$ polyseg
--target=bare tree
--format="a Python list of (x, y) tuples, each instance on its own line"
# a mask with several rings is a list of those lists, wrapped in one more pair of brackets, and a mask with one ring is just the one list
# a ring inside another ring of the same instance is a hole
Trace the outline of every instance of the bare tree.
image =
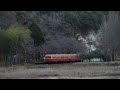
[(7, 28), (13, 24), (15, 24), (16, 23), (16, 19), (15, 15), (16, 15), (15, 11), (0, 11), (0, 28)]
[(58, 54), (58, 53), (61, 54), (61, 53), (64, 54), (62, 53), (66, 54), (69, 53), (67, 54), (72, 53), (78, 53), (85, 52), (86, 51), (86, 47), (85, 47), (84, 43), (80, 42), (77, 40), (73, 38), (66, 37), (61, 35), (57, 35), (57, 33), (54, 37), (50, 37), (52, 38), (48, 41), (46, 41), (46, 43), (41, 46), (40, 47), (40, 51), (46, 54), (46, 53), (50, 53), (53, 54), (51, 53)]
[(98, 39), (99, 43), (98, 45), (100, 49), (101, 47), (102, 52), (106, 53), (104, 54), (109, 54), (111, 56), (111, 60), (114, 60), (115, 56), (115, 54), (116, 56), (119, 50), (120, 52), (120, 22), (118, 12), (111, 11), (110, 13), (109, 11), (108, 19), (104, 18), (104, 21), (100, 28), (99, 32), (99, 36)]

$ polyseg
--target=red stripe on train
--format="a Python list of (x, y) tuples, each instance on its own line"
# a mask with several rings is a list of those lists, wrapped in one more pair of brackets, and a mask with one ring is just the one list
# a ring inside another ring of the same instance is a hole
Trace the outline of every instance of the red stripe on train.
[(47, 61), (45, 62), (59, 62), (72, 61), (80, 61), (80, 59), (78, 58), (50, 58), (45, 60)]

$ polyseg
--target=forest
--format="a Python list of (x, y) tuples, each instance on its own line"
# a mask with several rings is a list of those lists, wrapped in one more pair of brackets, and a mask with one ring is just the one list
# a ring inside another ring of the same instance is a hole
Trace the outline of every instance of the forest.
[[(116, 60), (120, 55), (119, 51), (120, 51), (120, 20), (119, 21), (120, 12), (118, 11), (0, 11), (0, 65), (24, 64), (27, 63), (34, 63), (35, 60), (41, 60), (45, 54), (69, 54), (74, 53), (78, 54), (84, 58), (102, 57), (103, 58), (107, 61), (111, 60), (112, 61)], [(91, 46), (93, 49), (93, 45), (95, 50), (91, 49)]]

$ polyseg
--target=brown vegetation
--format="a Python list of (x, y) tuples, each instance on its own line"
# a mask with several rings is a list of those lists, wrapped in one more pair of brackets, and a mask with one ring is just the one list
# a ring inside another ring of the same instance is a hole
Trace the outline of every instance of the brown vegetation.
[(77, 62), (79, 63), (72, 63), (56, 64), (48, 64), (32, 65), (18, 66), (6, 67), (8, 68), (4, 67), (1, 67), (0, 70), (0, 78), (9, 79), (89, 79), (93, 78), (102, 79), (108, 78), (107, 79), (115, 78), (119, 79), (120, 77), (120, 62), (111, 62), (107, 63), (109, 62), (104, 63), (106, 62), (98, 63), (100, 62), (96, 63), (90, 63), (86, 62), (82, 63)]

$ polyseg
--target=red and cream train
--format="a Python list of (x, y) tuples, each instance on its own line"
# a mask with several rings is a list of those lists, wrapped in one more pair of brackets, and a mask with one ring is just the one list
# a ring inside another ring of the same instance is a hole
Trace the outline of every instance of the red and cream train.
[(81, 61), (80, 58), (77, 57), (77, 54), (46, 54), (44, 57), (44, 63), (52, 63), (65, 62), (80, 62)]

